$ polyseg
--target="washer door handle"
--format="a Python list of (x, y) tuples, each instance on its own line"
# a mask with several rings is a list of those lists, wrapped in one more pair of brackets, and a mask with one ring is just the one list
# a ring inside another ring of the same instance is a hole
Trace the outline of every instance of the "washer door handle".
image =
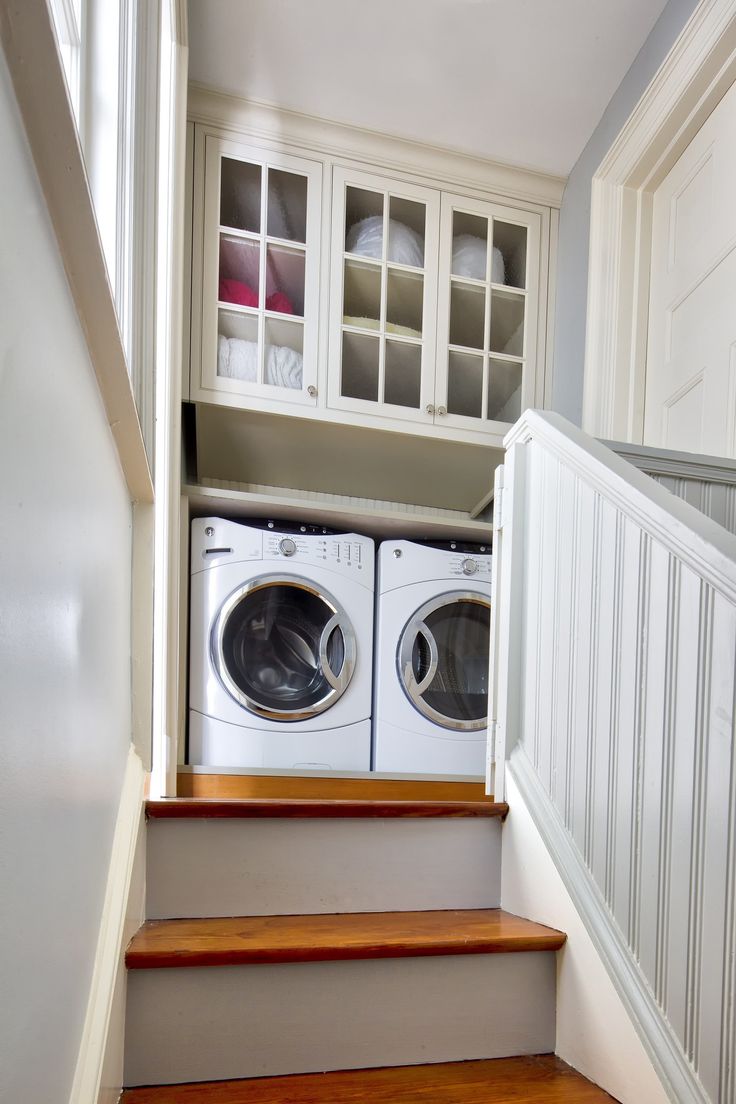
[[(355, 653), (354, 641), (351, 635), (344, 630), (339, 615), (335, 613), (326, 623), (321, 634), (318, 653), (320, 668), (329, 684), (337, 691), (343, 691), (349, 679), (349, 673), (352, 669)], [(336, 674), (332, 669), (328, 657), (327, 650), (331, 636), (336, 630), (341, 632), (345, 652), (340, 673)]]
[(407, 684), (412, 684), (414, 693), (420, 696), (426, 691), (434, 679), (438, 668), (439, 658), (437, 643), (429, 627), (422, 621), (417, 624), (415, 638), (422, 636), (426, 642), (429, 649), (430, 659), (427, 671), (423, 679), (417, 681), (413, 667), (413, 645), (408, 657), (406, 674), (407, 678)]

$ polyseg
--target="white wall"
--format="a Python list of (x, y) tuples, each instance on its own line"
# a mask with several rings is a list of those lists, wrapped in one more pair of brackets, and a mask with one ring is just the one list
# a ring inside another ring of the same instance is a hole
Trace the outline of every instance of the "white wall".
[(4, 57), (0, 54), (0, 146), (3, 158), (0, 197), (0, 516), (0, 926), (0, 1099), (28, 1104), (58, 1104), (69, 1097), (86, 1006), (119, 796), (130, 739), (130, 606), (131, 506), (19, 117)]
[(593, 176), (607, 152), (667, 54), (697, 4), (697, 0), (670, 0), (612, 99), (568, 178), (561, 209), (560, 218), (552, 407), (577, 424), (581, 424), (586, 323), (591, 184)]

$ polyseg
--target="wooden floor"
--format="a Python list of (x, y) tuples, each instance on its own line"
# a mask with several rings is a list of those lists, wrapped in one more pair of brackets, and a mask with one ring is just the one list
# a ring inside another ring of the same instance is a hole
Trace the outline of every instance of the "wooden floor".
[(566, 942), (564, 933), (497, 909), (475, 909), (407, 912), (356, 913), (159, 920), (146, 922), (133, 938), (125, 954), (128, 970), (191, 966), (220, 966), (257, 963), (303, 962), (558, 950)]
[(523, 1104), (612, 1104), (613, 1098), (588, 1081), (553, 1055), (492, 1060), (302, 1075), (227, 1082), (217, 1082), (125, 1090), (120, 1104)]
[(414, 800), (258, 798), (243, 799), (169, 798), (146, 801), (146, 814), (149, 819), (266, 819), (401, 818), (465, 818), (469, 817), (504, 818), (508, 812), (508, 804), (489, 801), (443, 800)]

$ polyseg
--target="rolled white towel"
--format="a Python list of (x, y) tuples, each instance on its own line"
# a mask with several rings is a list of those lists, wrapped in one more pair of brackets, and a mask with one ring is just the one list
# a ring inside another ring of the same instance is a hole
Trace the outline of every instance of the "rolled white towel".
[[(258, 343), (236, 338), (229, 338), (218, 335), (218, 367), (217, 374), (222, 377), (254, 383), (258, 377)], [(301, 389), (303, 374), (303, 355), (288, 347), (274, 346), (266, 346), (266, 358), (265, 383), (291, 389)]]
[[(415, 267), (424, 267), (424, 240), (421, 234), (397, 220), (389, 219), (388, 261), (394, 263)], [(376, 215), (363, 219), (352, 225), (348, 231), (346, 238), (346, 252), (376, 259), (382, 258), (383, 228), (383, 216)]]
[[(453, 239), (452, 274), (456, 276), (485, 280), (486, 276), (486, 256), (487, 244), (484, 239), (470, 234), (458, 234)], [(493, 246), (491, 281), (502, 285), (505, 281), (505, 265), (503, 255), (498, 247)]]
[(278, 346), (266, 346), (267, 357), (266, 364), (266, 382), (281, 387), (293, 389), (301, 389), (303, 376), (303, 359), (302, 354), (288, 347)]
[(256, 381), (258, 372), (258, 347), (257, 343), (234, 338), (229, 338), (218, 335), (218, 376), (250, 382)]

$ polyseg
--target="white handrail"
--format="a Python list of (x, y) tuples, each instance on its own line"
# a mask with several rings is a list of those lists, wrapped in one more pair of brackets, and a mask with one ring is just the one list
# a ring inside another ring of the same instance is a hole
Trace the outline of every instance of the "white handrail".
[(693, 567), (706, 573), (708, 581), (736, 602), (736, 538), (691, 505), (675, 497), (610, 449), (554, 412), (527, 410), (503, 440), (505, 449), (532, 439), (541, 443), (589, 485), (622, 510), (652, 536), (665, 542)]

